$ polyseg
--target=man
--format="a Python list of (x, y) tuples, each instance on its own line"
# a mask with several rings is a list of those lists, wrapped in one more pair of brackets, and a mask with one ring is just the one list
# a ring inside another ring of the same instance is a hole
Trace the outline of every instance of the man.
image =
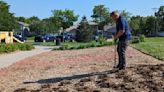
[(129, 40), (131, 40), (131, 32), (130, 32), (127, 20), (117, 12), (115, 11), (114, 11), (109, 15), (113, 18), (111, 19), (116, 22), (116, 34), (114, 35), (114, 39), (116, 43), (118, 39), (117, 51), (119, 58), (119, 62), (117, 66), (115, 67), (118, 68), (120, 70), (125, 69), (126, 65), (126, 51), (128, 44)]

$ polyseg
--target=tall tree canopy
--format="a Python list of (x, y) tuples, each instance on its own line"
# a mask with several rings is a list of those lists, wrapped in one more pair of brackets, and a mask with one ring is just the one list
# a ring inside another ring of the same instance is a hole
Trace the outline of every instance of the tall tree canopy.
[(110, 13), (108, 8), (103, 5), (98, 5), (94, 7), (93, 11), (93, 15), (91, 16), (94, 20), (96, 22), (99, 24), (99, 29), (103, 29), (103, 26), (111, 22), (112, 21), (110, 17)]
[(160, 31), (164, 31), (164, 6), (160, 6), (160, 7), (157, 13), (155, 13), (155, 14), (157, 18), (157, 22), (159, 26)]
[(0, 1), (0, 31), (12, 31), (12, 30), (17, 28), (17, 25), (16, 20), (13, 13), (10, 13), (9, 10), (10, 6), (5, 2), (4, 1)]

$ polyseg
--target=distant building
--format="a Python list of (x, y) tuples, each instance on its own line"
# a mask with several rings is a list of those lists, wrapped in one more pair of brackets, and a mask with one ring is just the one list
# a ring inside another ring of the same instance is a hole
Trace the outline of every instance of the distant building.
[(18, 22), (19, 28), (19, 29), (14, 31), (14, 34), (19, 35), (23, 36), (21, 37), (26, 37), (29, 33), (30, 30), (29, 25), (29, 24), (22, 22)]
[[(116, 26), (111, 24), (106, 25), (104, 26), (104, 30), (99, 30), (98, 28), (98, 24), (96, 22), (90, 21), (88, 22), (91, 27), (93, 31), (94, 35), (100, 35), (98, 36), (102, 35), (102, 31), (103, 32), (103, 36), (109, 38), (110, 38), (115, 34), (116, 30)], [(76, 35), (76, 31), (80, 24), (78, 23), (77, 23), (72, 26), (66, 29), (65, 32), (71, 33), (74, 37)]]
[[(73, 35), (74, 37), (76, 35), (76, 31), (78, 28), (80, 24), (81, 23), (77, 23), (72, 26), (66, 29), (65, 32), (67, 32)], [(94, 32), (97, 32), (98, 30), (98, 24), (96, 22), (90, 21), (88, 22)]]
[(111, 38), (116, 32), (116, 26), (111, 24), (107, 24), (109, 25), (105, 25), (104, 28), (103, 36), (109, 38)]

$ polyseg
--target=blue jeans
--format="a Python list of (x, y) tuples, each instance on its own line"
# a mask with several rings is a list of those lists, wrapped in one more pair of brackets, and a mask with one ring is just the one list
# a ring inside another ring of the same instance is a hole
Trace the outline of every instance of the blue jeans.
[(120, 41), (118, 42), (117, 51), (119, 59), (118, 57), (119, 61), (119, 64), (118, 62), (117, 68), (122, 68), (126, 67), (126, 50), (128, 45), (128, 41)]

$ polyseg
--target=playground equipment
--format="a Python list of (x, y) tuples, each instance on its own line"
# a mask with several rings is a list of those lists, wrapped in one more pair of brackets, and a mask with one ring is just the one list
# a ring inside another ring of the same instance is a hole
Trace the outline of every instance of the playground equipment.
[(13, 32), (4, 31), (0, 31), (0, 43), (8, 43), (6, 44), (16, 42), (20, 43), (24, 43), (13, 36)]

